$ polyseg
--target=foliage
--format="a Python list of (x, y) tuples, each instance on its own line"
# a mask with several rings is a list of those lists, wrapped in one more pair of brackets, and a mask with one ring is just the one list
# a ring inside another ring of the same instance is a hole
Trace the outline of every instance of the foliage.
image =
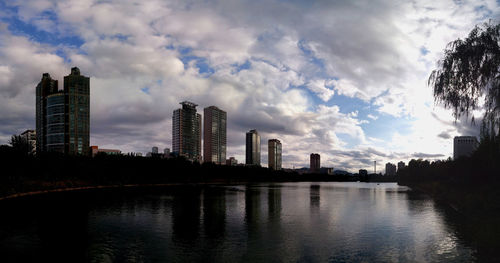
[(33, 145), (28, 141), (26, 137), (19, 135), (12, 135), (11, 139), (9, 142), (9, 143), (12, 147), (14, 151), (25, 154), (31, 154), (33, 150)]
[(456, 119), (464, 115), (468, 118), (471, 114), (473, 123), (474, 121), (473, 110), (484, 108), (485, 112), (483, 117), (482, 130), (482, 134), (493, 137), (500, 131), (500, 24), (495, 25), (490, 23), (485, 23), (474, 28), (464, 40), (458, 39), (448, 44), (444, 52), (444, 57), (439, 63), (439, 68), (433, 71), (430, 76), (428, 82), (433, 88), (436, 102), (443, 102), (445, 107), (453, 109), (453, 114)]

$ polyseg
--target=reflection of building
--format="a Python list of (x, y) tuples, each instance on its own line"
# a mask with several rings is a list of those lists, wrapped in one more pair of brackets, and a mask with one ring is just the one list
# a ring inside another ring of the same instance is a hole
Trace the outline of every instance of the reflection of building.
[(188, 159), (194, 161), (200, 161), (201, 149), (201, 115), (197, 113), (196, 108), (197, 105), (191, 102), (185, 101), (180, 103), (183, 107), (173, 112), (172, 133), (173, 138), (172, 139), (173, 152), (175, 155), (184, 156)]
[(397, 170), (400, 171), (400, 170), (405, 168), (405, 163), (403, 161), (399, 161), (401, 162), (398, 162), (397, 166)]
[(226, 165), (232, 166), (236, 166), (238, 163), (238, 161), (234, 158), (236, 157), (230, 157), (230, 158), (226, 160)]
[(64, 91), (58, 90), (58, 81), (52, 79), (48, 73), (44, 73), (40, 82), (36, 88), (36, 122), (37, 146), (37, 152), (58, 152), (70, 154), (89, 154), (90, 122), (90, 103), (89, 78), (82, 75), (77, 67), (72, 67), (70, 75), (64, 77)]
[(269, 187), (268, 192), (268, 211), (269, 221), (273, 222), (274, 221), (279, 221), (281, 217), (282, 204), (281, 203), (281, 190), (279, 186), (272, 186), (274, 187)]
[(311, 185), (310, 188), (310, 207), (315, 209), (319, 208), (320, 202), (320, 185)]
[(474, 136), (458, 136), (454, 137), (454, 152), (453, 159), (457, 159), (463, 156), (470, 156), (476, 149), (478, 145), (478, 141), (476, 137)]
[(257, 130), (253, 129), (246, 133), (246, 164), (249, 165), (260, 165), (260, 136), (257, 131)]
[(271, 139), (269, 140), (268, 141), (268, 167), (274, 170), (281, 170), (282, 166), (282, 146), (281, 142), (277, 139)]
[(226, 160), (226, 122), (227, 116), (226, 112), (220, 109), (215, 106), (211, 106), (204, 109), (204, 131), (203, 154), (204, 162), (213, 162), (217, 164), (223, 164)]
[(310, 172), (315, 173), (319, 172), (320, 168), (320, 155), (316, 153), (311, 153), (310, 158)]
[(395, 165), (391, 163), (386, 163), (385, 170), (385, 175), (388, 176), (392, 176), (396, 175), (396, 165)]
[(101, 154), (101, 153), (109, 155), (121, 155), (121, 151), (116, 149), (99, 149), (98, 146), (91, 146), (91, 156), (93, 157), (97, 155), (97, 154)]
[(205, 235), (211, 238), (218, 238), (218, 240), (221, 240), (225, 233), (226, 211), (226, 195), (225, 188), (212, 187), (208, 187), (203, 190), (203, 224), (205, 232)]
[(35, 153), (36, 151), (36, 132), (33, 130), (27, 130), (20, 134), (21, 138), (22, 137), (30, 144), (32, 148), (31, 150), (31, 154)]

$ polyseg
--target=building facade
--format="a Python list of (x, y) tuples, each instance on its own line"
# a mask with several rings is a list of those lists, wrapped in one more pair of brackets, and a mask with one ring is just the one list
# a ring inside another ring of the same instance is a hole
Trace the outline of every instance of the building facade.
[(270, 168), (274, 170), (281, 170), (282, 168), (282, 146), (281, 142), (277, 139), (272, 139), (268, 140), (268, 168)]
[(41, 80), (36, 87), (36, 131), (37, 141), (36, 152), (38, 153), (47, 152), (46, 146), (47, 128), (47, 97), (50, 95), (55, 94), (59, 92), (58, 87), (58, 81), (51, 78), (50, 73), (43, 73)]
[(172, 148), (174, 155), (183, 156), (192, 161), (201, 161), (201, 115), (197, 113), (196, 108), (197, 104), (191, 102), (185, 101), (180, 103), (182, 108), (174, 110), (172, 120)]
[(392, 176), (396, 175), (396, 165), (395, 165), (391, 163), (386, 163), (385, 170), (385, 175), (388, 176)]
[(227, 140), (226, 136), (227, 130), (226, 124), (227, 120), (227, 113), (220, 109), (215, 106), (211, 106), (204, 109), (204, 115), (203, 156), (204, 162), (212, 162), (218, 164), (224, 164), (226, 160), (226, 156)]
[(49, 95), (46, 100), (46, 126), (45, 147), (46, 151), (51, 152), (55, 152), (66, 153), (65, 147), (67, 142), (66, 137), (65, 103), (65, 97), (63, 92)]
[(320, 155), (316, 153), (311, 153), (310, 158), (310, 172), (313, 173), (318, 173), (320, 170)]
[(22, 136), (27, 142), (27, 143), (31, 145), (31, 150), (30, 154), (35, 154), (36, 152), (36, 131), (34, 130), (27, 130), (20, 134), (21, 138)]
[(44, 73), (40, 82), (36, 88), (36, 120), (37, 146), (37, 152), (57, 152), (75, 155), (86, 155), (90, 154), (90, 82), (89, 77), (82, 76), (78, 67), (73, 67), (70, 74), (64, 77), (64, 90), (58, 90), (58, 81), (52, 79), (48, 73)]
[(261, 159), (260, 160), (261, 154), (260, 148), (261, 140), (260, 136), (257, 131), (258, 130), (253, 129), (246, 133), (246, 165), (256, 165), (260, 166), (260, 163)]
[(237, 159), (234, 158), (236, 157), (230, 157), (230, 158), (226, 160), (226, 165), (231, 166), (236, 166), (238, 163)]
[(65, 112), (65, 119), (66, 123), (65, 134), (65, 152), (69, 154), (88, 154), (90, 142), (90, 78), (82, 75), (81, 76), (79, 68), (73, 67), (70, 74), (64, 77)]
[(469, 156), (477, 149), (478, 145), (478, 141), (476, 137), (474, 136), (458, 136), (454, 137), (454, 148), (453, 153), (454, 151), (453, 159), (457, 159), (464, 156)]

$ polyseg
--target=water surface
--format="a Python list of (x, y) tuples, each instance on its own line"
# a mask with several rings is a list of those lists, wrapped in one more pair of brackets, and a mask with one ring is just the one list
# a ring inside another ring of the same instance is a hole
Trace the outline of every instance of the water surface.
[(475, 249), (460, 237), (451, 214), (428, 197), (413, 193), (406, 188), (390, 183), (330, 183), (286, 183), (225, 186), (177, 186), (157, 190), (117, 192), (99, 191), (93, 192), (49, 195), (16, 202), (2, 208), (2, 217), (0, 221), (0, 262), (38, 261), (97, 262), (396, 262), (475, 262)]

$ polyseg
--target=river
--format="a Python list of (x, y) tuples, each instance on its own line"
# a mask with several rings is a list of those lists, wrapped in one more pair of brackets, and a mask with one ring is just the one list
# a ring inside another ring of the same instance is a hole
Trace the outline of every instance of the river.
[(437, 204), (430, 198), (393, 183), (303, 183), (268, 183), (245, 185), (232, 185), (176, 186), (137, 191), (96, 190), (79, 193), (51, 194), (17, 200), (1, 206), (0, 231), (0, 262), (40, 262), (53, 261), (80, 262), (472, 262), (477, 261), (475, 248), (460, 236), (457, 225), (460, 216), (447, 207)]

